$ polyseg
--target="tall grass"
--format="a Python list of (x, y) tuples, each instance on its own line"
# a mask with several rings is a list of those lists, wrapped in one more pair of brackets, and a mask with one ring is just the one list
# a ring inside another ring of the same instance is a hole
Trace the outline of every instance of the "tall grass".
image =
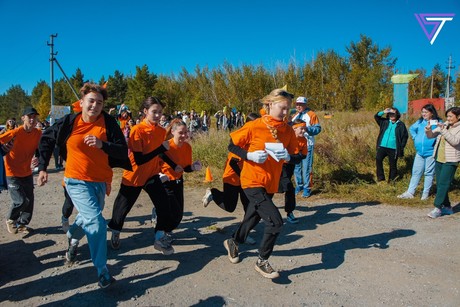
[[(341, 112), (336, 114), (330, 119), (325, 119), (322, 113), (318, 113), (323, 131), (316, 138), (314, 161), (313, 193), (316, 197), (337, 198), (353, 201), (375, 201), (392, 204), (432, 204), (433, 197), (426, 203), (419, 200), (421, 191), (417, 190), (417, 198), (412, 200), (400, 200), (395, 197), (407, 189), (409, 183), (415, 150), (411, 138), (406, 146), (404, 158), (398, 160), (398, 170), (399, 178), (395, 181), (388, 184), (377, 185), (375, 181), (375, 171), (376, 141), (379, 129), (373, 118), (374, 112)], [(210, 185), (214, 187), (222, 187), (221, 178), (228, 150), (229, 132), (212, 130), (208, 133), (194, 137), (192, 143), (194, 158), (202, 161), (205, 168), (210, 167), (214, 180)], [(203, 184), (204, 170), (198, 173), (187, 174), (186, 180), (195, 184)], [(454, 182), (452, 195), (453, 199), (459, 196), (458, 190), (460, 184), (458, 174)], [(413, 123), (414, 119), (404, 120), (407, 128)], [(388, 175), (388, 160), (384, 161), (386, 177)], [(421, 181), (419, 188), (423, 185)], [(432, 192), (436, 189), (432, 187)]]

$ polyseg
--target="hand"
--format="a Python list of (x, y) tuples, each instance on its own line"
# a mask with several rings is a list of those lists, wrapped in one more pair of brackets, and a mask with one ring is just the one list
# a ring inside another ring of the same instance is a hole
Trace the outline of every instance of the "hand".
[(31, 161), (31, 167), (32, 169), (38, 166), (39, 161), (37, 157), (34, 156)]
[(184, 170), (182, 166), (178, 165), (177, 164), (174, 170), (174, 171), (178, 173), (182, 173)]
[(265, 162), (268, 156), (268, 155), (265, 151), (261, 150), (257, 150), (257, 151), (247, 153), (247, 159), (256, 163), (260, 164)]
[(6, 154), (12, 149), (14, 142), (14, 140), (13, 139), (8, 142), (2, 145), (2, 149), (4, 153), (5, 154)]
[(86, 135), (83, 140), (86, 145), (91, 147), (102, 148), (102, 141), (95, 136), (93, 135)]
[(391, 113), (393, 110), (390, 108), (386, 108), (384, 111), (384, 113)]
[(202, 169), (202, 165), (200, 161), (195, 161), (192, 165), (191, 167), (193, 171), (200, 171)]
[(275, 155), (279, 161), (280, 160), (282, 159), (285, 160), (287, 163), (290, 159), (290, 156), (286, 148), (282, 149), (284, 150), (277, 151), (276, 150)]
[(43, 186), (46, 182), (47, 184), (48, 179), (48, 175), (46, 171), (40, 171), (37, 179), (37, 185), (39, 186)]
[(165, 174), (161, 173), (159, 173), (159, 177), (161, 182), (164, 183), (167, 181), (169, 181), (169, 177)]
[(167, 150), (171, 149), (170, 148), (169, 141), (164, 141), (162, 144), (163, 147)]

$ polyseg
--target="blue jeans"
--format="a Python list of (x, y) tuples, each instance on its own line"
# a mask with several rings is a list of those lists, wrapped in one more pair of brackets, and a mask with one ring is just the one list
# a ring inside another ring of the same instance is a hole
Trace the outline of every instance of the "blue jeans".
[(295, 165), (294, 172), (296, 187), (295, 192), (296, 194), (303, 190), (303, 196), (310, 196), (311, 192), (312, 180), (311, 182), (312, 174), (313, 156), (314, 146), (308, 146), (308, 153), (305, 159), (303, 159), (300, 163)]
[(68, 237), (80, 240), (83, 236), (83, 231), (87, 238), (88, 243), (93, 264), (97, 268), (98, 276), (109, 274), (106, 266), (107, 260), (107, 230), (106, 221), (102, 215), (102, 211), (105, 203), (106, 183), (102, 182), (92, 182), (69, 178), (64, 178), (67, 191), (75, 207), (78, 211), (75, 221), (67, 233)]
[(425, 176), (424, 181), (424, 185), (422, 195), (428, 195), (433, 182), (435, 170), (435, 161), (432, 156), (426, 157), (421, 156), (417, 153), (414, 160), (412, 171), (412, 176), (410, 181), (408, 190), (407, 190), (410, 194), (414, 195), (417, 187), (423, 174)]

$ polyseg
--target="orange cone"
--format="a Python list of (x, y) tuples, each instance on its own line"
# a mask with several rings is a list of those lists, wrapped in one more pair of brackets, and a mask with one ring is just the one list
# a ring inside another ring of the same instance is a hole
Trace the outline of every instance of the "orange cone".
[(210, 169), (209, 165), (206, 169), (205, 179), (204, 182), (208, 182), (209, 183), (213, 181), (213, 179)]

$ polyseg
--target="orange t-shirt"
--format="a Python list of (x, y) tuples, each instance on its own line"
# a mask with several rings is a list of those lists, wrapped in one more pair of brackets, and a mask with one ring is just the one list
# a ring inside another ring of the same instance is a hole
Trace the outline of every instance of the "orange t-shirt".
[[(297, 140), (293, 128), (283, 121), (279, 121), (268, 115), (266, 115), (261, 118), (257, 119), (246, 124), (238, 130), (230, 134), (234, 144), (243, 148), (248, 147), (247, 152), (252, 152), (258, 150), (265, 150), (265, 142), (281, 142), (290, 154), (293, 154), (297, 145)], [(278, 162), (269, 155), (267, 159), (264, 163), (260, 164), (248, 160), (244, 161), (240, 179), (242, 188), (264, 187), (268, 193), (277, 193), (283, 164), (283, 160)], [(270, 127), (276, 131), (277, 139), (273, 136)]]
[(64, 174), (65, 177), (92, 182), (102, 182), (111, 183), (113, 172), (108, 161), (108, 155), (101, 149), (89, 146), (84, 143), (84, 137), (88, 135), (93, 135), (105, 142), (107, 141), (107, 137), (104, 116), (100, 115), (96, 121), (92, 123), (87, 123), (82, 120), (82, 117), (80, 113), (75, 119), (72, 132), (66, 143), (67, 153), (66, 167)]
[(13, 145), (9, 153), (5, 155), (5, 166), (6, 176), (13, 177), (26, 177), (32, 175), (31, 162), (37, 149), (42, 133), (40, 129), (33, 129), (29, 132), (25, 132), (24, 125), (8, 131), (1, 135), (0, 136), (0, 143), (4, 144), (14, 138)]
[(294, 154), (298, 154), (300, 153), (305, 156), (308, 154), (308, 148), (306, 140), (304, 137), (295, 138), (297, 139), (297, 144), (296, 148), (294, 152)]
[[(173, 139), (170, 139), (169, 142), (170, 148), (165, 154), (175, 163), (183, 168), (192, 164), (192, 149), (189, 143), (185, 142), (180, 148), (175, 143)], [(170, 180), (176, 180), (182, 177), (183, 172), (178, 173), (173, 170), (169, 164), (162, 161), (162, 165), (161, 172), (167, 175)]]
[(133, 171), (124, 170), (122, 181), (123, 185), (137, 187), (144, 186), (147, 180), (160, 172), (160, 160), (158, 156), (155, 157), (146, 163), (139, 166), (135, 162), (134, 156), (133, 152), (141, 152), (142, 154), (146, 154), (161, 146), (164, 140), (166, 132), (164, 128), (157, 124), (151, 124), (146, 119), (139, 124), (134, 126), (131, 130), (128, 142), (128, 147), (130, 150), (129, 157), (133, 170)]
[(239, 160), (237, 163), (241, 170), (243, 166), (243, 162), (241, 158), (233, 153), (229, 152), (227, 158), (223, 175), (223, 183), (227, 183), (232, 185), (235, 186), (240, 186), (241, 184), (239, 175), (234, 171), (230, 164), (232, 160), (232, 158), (235, 158)]

